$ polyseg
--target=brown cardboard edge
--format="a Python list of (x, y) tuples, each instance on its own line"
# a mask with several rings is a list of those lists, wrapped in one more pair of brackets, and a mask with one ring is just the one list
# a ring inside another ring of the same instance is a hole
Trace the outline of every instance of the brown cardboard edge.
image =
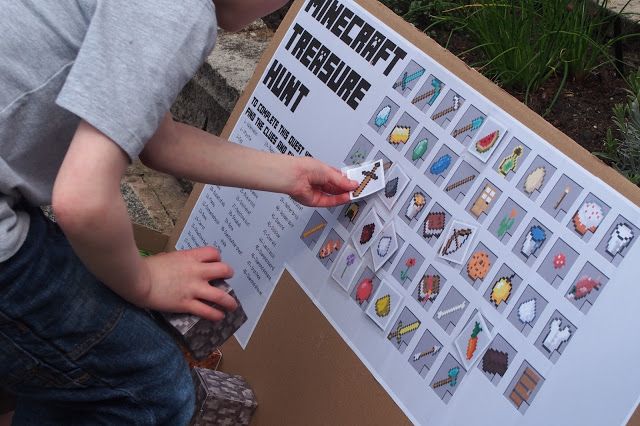
[(228, 340), (222, 347), (225, 357), (220, 365), (222, 371), (243, 376), (253, 389), (258, 405), (251, 424), (256, 425), (401, 425), (410, 424), (406, 416), (333, 327), (289, 273), (285, 271), (279, 281), (246, 349), (242, 349), (235, 339)]
[(169, 236), (136, 223), (133, 223), (133, 229), (136, 246), (140, 249), (145, 250), (153, 254), (161, 252), (165, 247), (169, 238)]

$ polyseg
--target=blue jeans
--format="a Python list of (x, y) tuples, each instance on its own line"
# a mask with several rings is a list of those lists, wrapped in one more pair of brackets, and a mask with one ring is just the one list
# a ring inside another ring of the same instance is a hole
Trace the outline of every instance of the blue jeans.
[(194, 409), (194, 389), (185, 360), (174, 341), (152, 318), (147, 312), (128, 303), (98, 281), (83, 265), (74, 253), (59, 227), (35, 209), (30, 212), (31, 224), (27, 240), (15, 256), (0, 264), (0, 386), (18, 396), (13, 425), (88, 424), (184, 425), (189, 422)]

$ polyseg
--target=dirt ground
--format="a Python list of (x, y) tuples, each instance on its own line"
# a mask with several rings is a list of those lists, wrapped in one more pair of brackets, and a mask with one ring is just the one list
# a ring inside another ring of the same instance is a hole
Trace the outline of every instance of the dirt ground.
[[(544, 118), (585, 148), (592, 152), (602, 151), (607, 129), (613, 128), (612, 111), (613, 105), (625, 102), (627, 98), (627, 84), (618, 74), (613, 65), (605, 65), (587, 78), (581, 81), (569, 80), (552, 109)], [(473, 46), (472, 41), (461, 35), (454, 34), (449, 40), (449, 32), (432, 32), (428, 34), (443, 46), (448, 41), (448, 49), (471, 65), (478, 63), (479, 57), (463, 53)], [(539, 90), (530, 95), (528, 106), (538, 114), (544, 115), (560, 84), (561, 76), (551, 77)], [(640, 69), (640, 37), (623, 43), (624, 75), (628, 75), (630, 71)], [(524, 93), (506, 89), (511, 95), (524, 102)]]

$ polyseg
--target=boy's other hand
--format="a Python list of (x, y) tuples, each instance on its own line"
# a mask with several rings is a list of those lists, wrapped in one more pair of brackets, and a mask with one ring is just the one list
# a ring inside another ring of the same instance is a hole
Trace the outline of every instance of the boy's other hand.
[(345, 203), (350, 200), (349, 193), (358, 187), (358, 182), (348, 178), (337, 169), (329, 166), (316, 159), (306, 157), (297, 159), (294, 169), (294, 178), (291, 183), (291, 188), (288, 192), (293, 199), (304, 205), (312, 207), (329, 207)]
[(235, 300), (225, 292), (210, 285), (209, 281), (216, 279), (224, 279), (233, 277), (233, 271), (230, 266), (222, 262), (219, 251), (211, 247), (204, 247), (195, 249), (164, 253), (145, 258), (148, 280), (148, 292), (137, 305), (156, 310), (166, 312), (190, 313), (202, 318), (212, 321), (218, 321), (224, 318), (224, 312), (209, 306), (206, 302), (214, 302), (225, 310), (232, 311), (238, 307)]

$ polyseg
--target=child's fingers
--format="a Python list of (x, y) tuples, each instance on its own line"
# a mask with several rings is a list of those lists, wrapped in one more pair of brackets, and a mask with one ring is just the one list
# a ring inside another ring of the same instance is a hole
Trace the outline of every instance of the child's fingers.
[(344, 204), (350, 200), (349, 193), (342, 193), (338, 195), (333, 195), (323, 194), (319, 195), (314, 205), (316, 207), (332, 207), (338, 205)]
[(234, 298), (225, 292), (215, 287), (211, 286), (207, 284), (208, 285), (202, 285), (197, 288), (194, 295), (199, 299), (209, 301), (215, 303), (227, 311), (234, 311), (237, 307), (237, 303)]
[(329, 173), (327, 182), (324, 186), (323, 190), (330, 194), (338, 195), (347, 192), (349, 192), (357, 188), (358, 182), (350, 179), (333, 168)]
[(196, 260), (200, 262), (219, 262), (221, 258), (220, 253), (216, 248), (207, 246), (208, 247), (204, 247), (183, 251), (181, 252), (191, 256)]
[(217, 262), (213, 262), (203, 263), (200, 265), (201, 277), (206, 280), (209, 281), (216, 279), (227, 279), (233, 277), (234, 273), (233, 269), (228, 264), (224, 262), (219, 261)]
[(224, 312), (214, 308), (202, 302), (197, 300), (193, 300), (188, 304), (188, 309), (190, 313), (197, 316), (210, 321), (215, 322), (222, 320), (225, 316)]

